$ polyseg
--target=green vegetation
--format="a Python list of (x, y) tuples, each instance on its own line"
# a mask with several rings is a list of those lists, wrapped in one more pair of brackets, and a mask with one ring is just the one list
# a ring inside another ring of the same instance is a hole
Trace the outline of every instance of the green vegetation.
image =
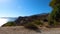
[(34, 20), (34, 21), (24, 24), (24, 27), (29, 29), (36, 30), (37, 30), (39, 25), (43, 25), (44, 24), (39, 21), (41, 20)]
[(23, 26), (28, 29), (37, 30), (39, 28), (37, 26), (32, 23), (27, 23)]
[[(49, 18), (50, 23), (49, 21), (50, 25), (53, 24), (55, 27), (60, 19), (60, 0), (52, 0), (50, 4), (50, 5), (53, 9), (50, 15), (50, 20)], [(53, 21), (52, 23), (50, 22)]]
[(36, 20), (35, 19), (34, 24), (39, 25), (43, 25), (43, 24), (40, 20)]

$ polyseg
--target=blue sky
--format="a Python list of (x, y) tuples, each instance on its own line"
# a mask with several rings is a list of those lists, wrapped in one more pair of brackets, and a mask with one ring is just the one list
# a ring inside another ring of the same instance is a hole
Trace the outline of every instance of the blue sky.
[(51, 12), (51, 7), (49, 6), (50, 0), (0, 0), (0, 17), (14, 17), (23, 16), (27, 16), (36, 14), (47, 13)]

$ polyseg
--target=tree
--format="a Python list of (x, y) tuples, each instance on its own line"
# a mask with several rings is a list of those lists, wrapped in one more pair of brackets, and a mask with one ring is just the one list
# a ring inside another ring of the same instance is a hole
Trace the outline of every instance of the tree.
[(50, 5), (53, 9), (50, 15), (50, 21), (53, 20), (53, 24), (57, 24), (56, 23), (60, 18), (60, 0), (52, 0), (50, 3)]

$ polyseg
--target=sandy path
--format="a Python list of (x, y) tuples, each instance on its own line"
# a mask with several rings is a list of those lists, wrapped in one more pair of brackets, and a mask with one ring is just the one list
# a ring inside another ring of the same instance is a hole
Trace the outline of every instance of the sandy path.
[(0, 34), (56, 34), (60, 34), (60, 28), (52, 28), (52, 29), (47, 31), (41, 30), (41, 32), (42, 33), (31, 30), (25, 29), (25, 28), (21, 26), (19, 27), (0, 27)]

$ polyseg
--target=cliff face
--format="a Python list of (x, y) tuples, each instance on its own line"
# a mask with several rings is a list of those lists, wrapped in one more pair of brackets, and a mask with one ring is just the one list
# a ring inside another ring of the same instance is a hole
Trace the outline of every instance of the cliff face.
[(36, 15), (29, 16), (21, 17), (17, 17), (19, 18), (15, 20), (15, 22), (17, 26), (24, 25), (24, 24), (33, 22), (37, 20), (38, 21), (44, 22), (48, 22), (48, 15), (50, 14), (38, 14)]

